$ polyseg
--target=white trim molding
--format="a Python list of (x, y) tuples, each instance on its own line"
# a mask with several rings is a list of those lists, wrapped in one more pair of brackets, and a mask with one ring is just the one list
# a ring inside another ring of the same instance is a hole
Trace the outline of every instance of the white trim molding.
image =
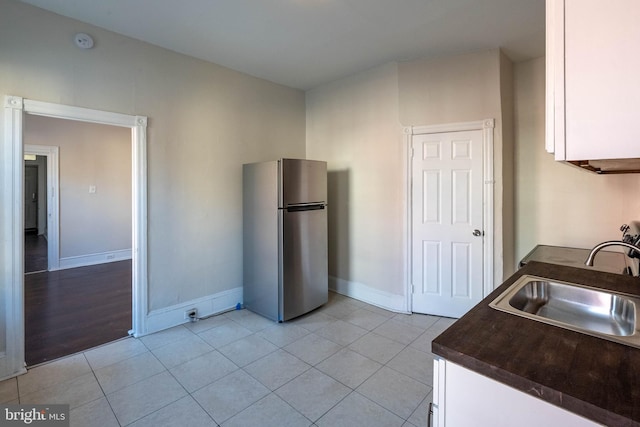
[(406, 298), (402, 295), (392, 294), (381, 290), (375, 289), (362, 283), (347, 280), (332, 276), (329, 276), (329, 289), (335, 292), (367, 303), (387, 310), (399, 313), (409, 313), (406, 306)]
[(132, 249), (122, 249), (124, 250), (119, 250), (75, 256), (60, 258), (59, 263), (59, 269), (67, 269), (114, 262), (122, 261), (132, 259)]
[(156, 332), (178, 325), (190, 322), (185, 317), (185, 311), (193, 309), (197, 309), (197, 317), (203, 318), (235, 309), (243, 300), (243, 287), (237, 287), (219, 293), (196, 299), (160, 309), (153, 310), (149, 313), (147, 325), (147, 331), (143, 334), (133, 334), (137, 337)]
[(2, 213), (0, 227), (0, 254), (3, 261), (0, 265), (2, 298), (5, 302), (5, 324), (0, 323), (0, 341), (5, 333), (6, 357), (0, 360), (0, 379), (24, 373), (24, 287), (23, 264), (24, 260), (23, 245), (23, 114), (27, 114), (131, 128), (132, 134), (132, 192), (133, 196), (132, 229), (132, 254), (133, 334), (146, 334), (148, 298), (147, 253), (147, 180), (146, 135), (147, 117), (135, 116), (26, 99), (15, 96), (4, 96), (4, 136), (0, 146), (2, 155), (0, 162), (3, 180), (0, 195)]
[(423, 126), (413, 126), (405, 127), (403, 131), (405, 141), (403, 147), (405, 162), (405, 184), (403, 190), (403, 196), (405, 208), (405, 223), (403, 228), (405, 257), (404, 276), (407, 312), (412, 312), (412, 294), (411, 271), (412, 263), (411, 238), (411, 204), (412, 172), (411, 149), (413, 135), (463, 131), (481, 130), (483, 134), (483, 225), (484, 232), (483, 245), (483, 296), (487, 296), (494, 288), (494, 189), (495, 185), (494, 170), (494, 135), (495, 119), (485, 119), (480, 121), (464, 122)]
[(0, 227), (0, 252), (1, 256), (0, 269), (0, 290), (3, 294), (0, 300), (4, 301), (3, 312), (0, 316), (0, 351), (4, 352), (4, 357), (0, 357), (0, 380), (25, 373), (24, 330), (24, 290), (23, 286), (24, 276), (24, 240), (23, 172), (22, 132), (23, 118), (23, 98), (8, 95), (4, 100), (4, 132), (1, 150), (2, 154), (2, 184), (0, 188), (0, 204), (2, 211)]
[(133, 334), (145, 334), (147, 330), (148, 302), (148, 257), (147, 246), (148, 242), (147, 215), (148, 210), (147, 203), (147, 117), (141, 116), (135, 116), (131, 127), (132, 133), (132, 183), (133, 187), (132, 196), (133, 217), (132, 226), (132, 310), (133, 314), (132, 325)]
[[(138, 125), (137, 120), (138, 116), (134, 116), (123, 114), (72, 106), (60, 104), (25, 99), (23, 100), (25, 113), (53, 118), (63, 119), (100, 124), (122, 127), (132, 128)], [(146, 117), (144, 124), (146, 126)]]

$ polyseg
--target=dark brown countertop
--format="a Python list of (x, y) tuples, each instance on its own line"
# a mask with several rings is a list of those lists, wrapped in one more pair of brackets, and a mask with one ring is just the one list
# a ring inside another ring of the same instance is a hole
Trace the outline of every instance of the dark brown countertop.
[(432, 342), (432, 351), (443, 358), (572, 412), (608, 426), (640, 426), (640, 349), (627, 346), (499, 311), (488, 306), (490, 302), (522, 275), (528, 274), (636, 295), (640, 295), (640, 279), (621, 275), (531, 261)]

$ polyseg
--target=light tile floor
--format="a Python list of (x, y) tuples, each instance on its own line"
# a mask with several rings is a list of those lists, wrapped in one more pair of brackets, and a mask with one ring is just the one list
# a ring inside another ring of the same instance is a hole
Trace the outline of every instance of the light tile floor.
[(368, 426), (426, 426), (427, 409), (432, 390), (432, 367), (431, 340), (453, 323), (453, 319), (432, 316), (396, 314), (331, 292), (329, 303), (316, 311), (287, 323), (277, 324), (246, 310), (234, 311), (153, 334), (139, 339), (129, 338), (30, 369), (27, 374), (0, 383), (0, 403), (69, 403), (71, 425), (79, 427), (141, 426)]

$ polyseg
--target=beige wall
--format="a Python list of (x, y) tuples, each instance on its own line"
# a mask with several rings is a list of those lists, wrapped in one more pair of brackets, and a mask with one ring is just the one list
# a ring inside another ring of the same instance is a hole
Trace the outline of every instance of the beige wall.
[(329, 272), (331, 276), (397, 295), (404, 295), (403, 270), (403, 212), (402, 185), (403, 181), (402, 128), (398, 120), (397, 64), (388, 64), (308, 92), (306, 96), (307, 120), (307, 153), (309, 158), (328, 160), (329, 210)]
[(472, 121), (487, 118), (500, 118), (499, 80), (500, 54), (497, 49), (483, 52), (454, 56), (433, 60), (423, 60), (399, 63), (400, 119), (403, 125), (428, 125)]
[[(131, 249), (132, 234), (131, 157), (131, 130), (125, 128), (27, 115), (23, 124), (24, 131), (23, 142), (27, 144), (53, 146), (59, 146), (59, 173), (60, 193), (59, 197), (60, 241), (60, 257), (65, 258), (121, 250)], [(96, 186), (96, 193), (89, 193), (89, 186)]]
[(619, 225), (640, 217), (640, 200), (636, 196), (640, 183), (640, 174), (610, 175), (597, 175), (557, 162), (544, 150), (545, 76), (545, 64), (544, 57), (516, 64), (515, 69), (516, 174), (516, 259), (522, 258), (537, 244), (555, 245), (588, 248), (602, 241), (620, 238)]
[[(330, 274), (340, 279), (365, 285), (377, 291), (404, 296), (405, 249), (403, 239), (406, 206), (403, 197), (405, 174), (402, 126), (439, 124), (472, 121), (492, 118), (496, 119), (495, 144), (496, 210), (503, 214), (512, 206), (512, 192), (508, 194), (509, 204), (503, 204), (503, 154), (511, 156), (511, 149), (503, 145), (503, 127), (511, 128), (511, 115), (506, 114), (503, 125), (502, 102), (510, 109), (508, 98), (511, 92), (511, 69), (497, 50), (433, 60), (391, 63), (321, 87), (307, 92), (307, 152), (310, 157), (329, 161), (330, 205)], [(496, 241), (496, 283), (502, 282), (503, 240), (499, 237)], [(502, 221), (495, 221), (496, 236), (502, 236)], [(506, 87), (505, 99), (501, 99), (501, 84)]]
[[(182, 55), (66, 18), (11, 0), (0, 0), (0, 93), (20, 96), (32, 99), (149, 117), (148, 150), (149, 308), (154, 310), (242, 286), (242, 250), (241, 163), (285, 157), (305, 157), (305, 132), (304, 93)], [(73, 43), (73, 35), (80, 31), (90, 33), (96, 40), (92, 50), (79, 50)]]
[(509, 277), (517, 267), (515, 257), (515, 223), (514, 219), (515, 199), (515, 177), (514, 154), (515, 147), (514, 134), (514, 87), (513, 62), (501, 52), (500, 57), (500, 92), (502, 136), (502, 155), (500, 160), (502, 172), (502, 234), (503, 278)]

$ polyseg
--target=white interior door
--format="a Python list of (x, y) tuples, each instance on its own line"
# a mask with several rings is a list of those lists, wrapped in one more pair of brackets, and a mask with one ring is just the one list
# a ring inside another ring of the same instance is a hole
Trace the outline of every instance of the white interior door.
[(481, 130), (413, 135), (412, 140), (412, 290), (412, 305), (415, 312), (454, 317), (460, 317), (483, 298), (483, 134)]

